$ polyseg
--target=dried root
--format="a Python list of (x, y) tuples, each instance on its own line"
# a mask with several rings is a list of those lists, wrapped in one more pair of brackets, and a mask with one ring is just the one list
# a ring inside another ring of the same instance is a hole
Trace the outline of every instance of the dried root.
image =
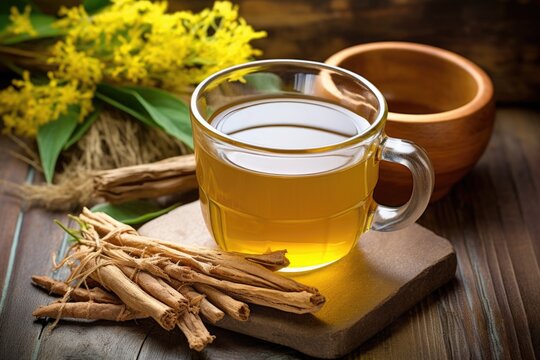
[[(152, 318), (164, 328), (171, 331), (177, 325), (187, 338), (190, 348), (200, 351), (214, 340), (202, 322), (201, 317), (214, 325), (226, 315), (241, 322), (249, 319), (250, 311), (247, 302), (299, 314), (317, 312), (324, 304), (325, 298), (314, 288), (272, 272), (288, 264), (284, 251), (258, 255), (249, 255), (223, 252), (219, 250), (192, 248), (141, 236), (131, 227), (121, 223), (105, 214), (84, 209), (80, 216), (74, 219), (80, 224), (78, 243), (71, 249), (70, 254), (57, 267), (68, 266), (72, 272), (64, 283), (46, 277), (34, 276), (32, 281), (51, 293), (64, 296), (60, 301), (38, 308), (33, 315), (37, 317), (65, 318), (122, 321), (147, 317)], [(97, 287), (90, 288), (86, 286), (92, 280)]]
[[(102, 111), (98, 119), (78, 142), (63, 154), (62, 170), (55, 178), (54, 184), (17, 184), (9, 182), (2, 183), (3, 187), (11, 194), (22, 199), (27, 206), (43, 207), (52, 210), (64, 210), (68, 211), (81, 206), (90, 206), (101, 201), (121, 202), (133, 199), (151, 198), (172, 193), (176, 194), (186, 192), (197, 188), (193, 155), (181, 156), (191, 152), (182, 143), (157, 129), (147, 127), (122, 112), (107, 108)], [(20, 140), (13, 138), (23, 153), (15, 155), (39, 169), (39, 158), (34, 151)]]

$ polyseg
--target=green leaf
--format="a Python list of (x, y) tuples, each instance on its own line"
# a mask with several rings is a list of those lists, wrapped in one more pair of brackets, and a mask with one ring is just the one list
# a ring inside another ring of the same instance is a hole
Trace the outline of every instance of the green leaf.
[(191, 125), (188, 106), (178, 98), (171, 94), (165, 91), (153, 88), (135, 87), (126, 87), (134, 92), (136, 97), (144, 107), (152, 118), (164, 131), (180, 140), (193, 149), (193, 141)]
[(148, 126), (157, 127), (157, 125), (148, 114), (143, 106), (139, 102), (134, 95), (127, 92), (121, 88), (105, 84), (99, 84), (96, 93), (96, 97), (114, 107), (132, 116), (143, 123)]
[(83, 5), (87, 13), (91, 14), (99, 11), (103, 8), (111, 4), (111, 0), (83, 0)]
[(176, 203), (163, 209), (154, 202), (149, 200), (135, 200), (133, 201), (126, 202), (119, 204), (103, 203), (95, 205), (91, 210), (95, 212), (104, 212), (117, 220), (129, 225), (134, 225), (141, 224), (167, 213), (182, 204), (180, 203)]
[(53, 221), (68, 235), (69, 235), (68, 241), (73, 242), (77, 241), (78, 242), (80, 241), (81, 235), (77, 233), (78, 231), (79, 230), (68, 228), (67, 226), (63, 225), (63, 223), (56, 219)]
[(79, 141), (81, 137), (85, 134), (90, 127), (97, 119), (102, 110), (101, 106), (98, 105), (94, 111), (86, 117), (86, 119), (82, 123), (78, 124), (76, 128), (73, 132), (71, 136), (62, 149), (65, 151), (78, 141)]
[(24, 34), (15, 35), (4, 32), (0, 33), (1, 42), (5, 45), (11, 45), (31, 40), (41, 39), (43, 38), (54, 37), (62, 35), (63, 31), (59, 29), (52, 26), (56, 19), (51, 16), (39, 13), (30, 13), (30, 19), (32, 24), (37, 33), (36, 35)]
[(281, 78), (277, 75), (272, 73), (264, 73), (260, 72), (262, 73), (257, 73), (245, 75), (245, 79), (248, 84), (255, 89), (261, 91), (265, 93), (271, 93), (280, 92), (282, 88), (282, 82)]
[(25, 7), (30, 4), (31, 8), (31, 14), (43, 14), (39, 7), (33, 1), (27, 0), (0, 0), (0, 32), (2, 32), (7, 25), (11, 22), (9, 18), (11, 11), (11, 7), (16, 7), (20, 12), (24, 11)]
[(77, 125), (79, 113), (78, 107), (70, 107), (67, 113), (59, 116), (57, 120), (48, 123), (40, 127), (37, 134), (37, 143), (41, 162), (47, 183), (52, 183), (55, 168), (57, 160), (61, 152)]
[(193, 140), (188, 108), (186, 104), (173, 95), (167, 92), (153, 88), (137, 87), (121, 87), (104, 84), (99, 84), (97, 91), (98, 98), (119, 109), (126, 112), (147, 125), (157, 127), (161, 129), (170, 135), (182, 141), (191, 148), (193, 148)]
[(4, 30), (10, 23), (9, 15), (8, 13), (1, 13), (0, 16), (0, 35)]

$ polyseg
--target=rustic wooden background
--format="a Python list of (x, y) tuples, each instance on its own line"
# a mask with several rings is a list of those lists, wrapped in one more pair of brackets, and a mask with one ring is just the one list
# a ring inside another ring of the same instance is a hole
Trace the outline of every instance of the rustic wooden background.
[[(497, 99), (501, 102), (531, 102), (540, 103), (540, 1), (522, 0), (518, 1), (512, 0), (355, 0), (242, 0), (234, 2), (239, 3), (241, 13), (254, 28), (268, 30), (268, 38), (257, 42), (257, 46), (264, 50), (265, 58), (289, 57), (323, 61), (332, 54), (344, 48), (361, 43), (393, 40), (419, 42), (449, 49), (469, 58), (486, 70), (494, 81)], [(172, 9), (190, 8), (199, 9), (212, 4), (212, 0), (170, 0)]]
[[(419, 223), (452, 241), (458, 260), (456, 278), (430, 295), (343, 360), (378, 359), (540, 359), (540, 190), (540, 111), (506, 107), (498, 109), (494, 135), (485, 154), (475, 168), (445, 198), (429, 206)], [(152, 321), (127, 322), (118, 324), (103, 321), (93, 324), (65, 321), (51, 333), (51, 322), (35, 321), (30, 313), (39, 305), (49, 303), (52, 298), (29, 283), (32, 274), (51, 274), (51, 254), (63, 254), (66, 245), (60, 228), (53, 223), (53, 219), (67, 220), (65, 214), (48, 212), (41, 209), (24, 210), (17, 200), (0, 192), (0, 360), (32, 359), (41, 360), (65, 359), (90, 360), (100, 359), (207, 360), (306, 360), (310, 358), (290, 349), (224, 330), (211, 328), (218, 339), (202, 353), (190, 352), (179, 330), (166, 332)], [(18, 183), (43, 181), (42, 176), (8, 154), (16, 148), (6, 137), (0, 136), (0, 178)]]
[[(499, 102), (526, 103), (540, 104), (540, 1), (534, 0), (308, 0), (231, 0), (240, 5), (240, 12), (252, 26), (268, 31), (268, 38), (255, 42), (256, 46), (264, 51), (264, 58), (299, 58), (322, 61), (341, 49), (361, 43), (392, 40), (417, 42), (445, 48), (470, 58), (487, 71), (495, 83), (496, 97)], [(169, 0), (171, 10), (200, 10), (213, 4), (213, 0)], [(78, 0), (33, 0), (46, 11), (52, 13), (62, 4), (76, 4)]]
[[(498, 107), (494, 137), (479, 164), (445, 199), (429, 207), (420, 223), (452, 241), (458, 256), (458, 269), (456, 279), (432, 294), (350, 355), (347, 359), (441, 359), (540, 358), (540, 128), (540, 111), (531, 109)], [(241, 12), (255, 28), (268, 30), (269, 38), (256, 44), (265, 51), (265, 57), (287, 57), (323, 60), (336, 51), (348, 46), (371, 41), (396, 40), (416, 41), (450, 49), (470, 58), (487, 70), (494, 80), (499, 102), (540, 103), (540, 1), (431, 0), (240, 0)], [(50, 333), (50, 324), (33, 321), (30, 311), (51, 299), (29, 284), (31, 274), (47, 274), (51, 268), (50, 254), (62, 251), (62, 231), (52, 223), (53, 219), (67, 220), (63, 214), (51, 213), (38, 209), (26, 210), (13, 198), (0, 193), (0, 359), (94, 359), (98, 358), (215, 359), (304, 359), (302, 355), (291, 350), (223, 330), (213, 329), (219, 339), (201, 355), (189, 352), (178, 331), (167, 334), (148, 322), (138, 326), (100, 322), (99, 326), (65, 322), (56, 330)], [(15, 147), (0, 136), (0, 178), (20, 183), (42, 181), (41, 177), (8, 154)], [(200, 9), (211, 4), (210, 0), (175, 0), (171, 7)], [(64, 0), (36, 0), (37, 3), (47, 2), (51, 10)]]

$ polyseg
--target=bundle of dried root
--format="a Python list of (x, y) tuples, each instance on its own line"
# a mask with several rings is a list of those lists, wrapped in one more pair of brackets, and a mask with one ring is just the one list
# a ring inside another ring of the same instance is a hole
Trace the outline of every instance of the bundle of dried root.
[(72, 274), (64, 281), (60, 282), (46, 277), (33, 276), (34, 283), (52, 293), (63, 296), (61, 300), (39, 308), (32, 314), (37, 317), (66, 318), (121, 321), (151, 317), (165, 329), (170, 330), (178, 326), (185, 335), (191, 348), (200, 351), (215, 338), (207, 331), (202, 319), (214, 324), (226, 315), (241, 321), (248, 320), (250, 312), (247, 302), (299, 314), (316, 312), (324, 305), (325, 299), (316, 289), (302, 284), (273, 272), (288, 265), (284, 251), (258, 255), (246, 255), (210, 249), (193, 248), (141, 236), (131, 227), (121, 223), (103, 213), (94, 213), (85, 208), (80, 215), (73, 218), (80, 224), (80, 230), (65, 229), (78, 240), (68, 255), (57, 267), (68, 266)]
[[(53, 210), (63, 210), (67, 211), (105, 201), (120, 202), (132, 199), (153, 198), (166, 194), (177, 194), (187, 192), (197, 187), (195, 176), (195, 163), (192, 155), (182, 157), (191, 151), (178, 140), (168, 135), (159, 129), (148, 127), (124, 113), (105, 106), (97, 120), (79, 141), (62, 154), (53, 184), (21, 184), (0, 180), (0, 193), (4, 190), (13, 195), (22, 199), (26, 206), (38, 206)], [(10, 137), (19, 148), (18, 152), (11, 152), (14, 156), (28, 163), (36, 169), (41, 170), (39, 156), (36, 149), (14, 136)]]
[(165, 195), (186, 193), (198, 188), (195, 172), (195, 163), (194, 154), (171, 157), (154, 163), (123, 167), (107, 170), (91, 171), (71, 178), (69, 182), (47, 185), (34, 185), (5, 183), (12, 194), (21, 198), (30, 206), (40, 206), (54, 210), (65, 210), (82, 205), (88, 206), (101, 201), (106, 201), (114, 203), (118, 203), (135, 199), (154, 198)]

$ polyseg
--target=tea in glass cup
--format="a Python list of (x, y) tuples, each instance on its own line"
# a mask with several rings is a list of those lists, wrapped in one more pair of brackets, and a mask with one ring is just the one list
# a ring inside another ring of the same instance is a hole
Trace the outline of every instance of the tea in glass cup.
[[(194, 134), (197, 171), (203, 215), (212, 235), (219, 246), (228, 251), (255, 253), (286, 249), (291, 265), (285, 270), (294, 271), (308, 270), (329, 264), (345, 256), (363, 233), (372, 228), (385, 231), (400, 228), (415, 221), (425, 208), (432, 188), (432, 169), (423, 151), (411, 143), (386, 137), (383, 132), (387, 106), (380, 92), (360, 76), (332, 66), (300, 60), (271, 60), (250, 63), (227, 69), (212, 76), (199, 85), (192, 97), (191, 111)], [(375, 204), (372, 195), (377, 182), (380, 160), (397, 161), (409, 167), (418, 186), (409, 203), (398, 209)], [(324, 86), (324, 79), (330, 77), (337, 86), (330, 90)]]

